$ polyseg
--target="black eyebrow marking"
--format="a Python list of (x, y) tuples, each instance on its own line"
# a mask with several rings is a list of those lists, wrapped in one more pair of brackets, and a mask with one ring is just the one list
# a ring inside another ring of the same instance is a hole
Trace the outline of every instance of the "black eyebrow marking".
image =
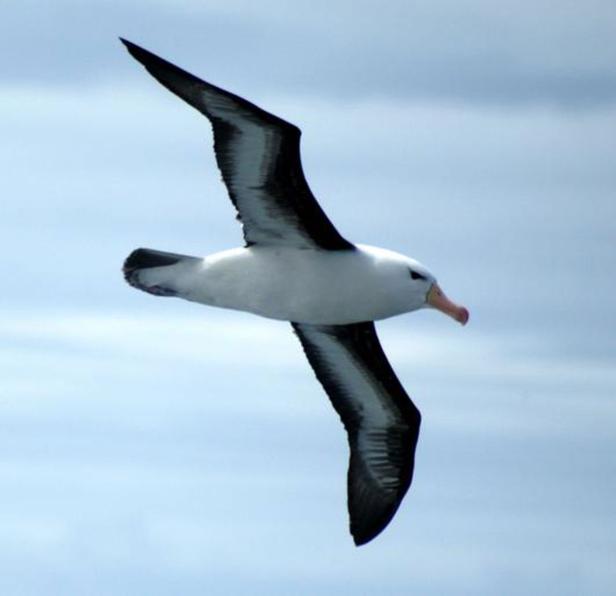
[(409, 269), (411, 278), (414, 280), (420, 279), (422, 280), (426, 280), (427, 278), (423, 275), (411, 269)]

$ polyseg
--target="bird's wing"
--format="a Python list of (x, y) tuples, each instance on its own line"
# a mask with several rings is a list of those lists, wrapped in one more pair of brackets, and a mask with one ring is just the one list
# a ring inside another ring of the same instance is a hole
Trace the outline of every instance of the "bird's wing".
[(321, 208), (310, 190), (303, 173), (300, 156), (300, 130), (295, 126), (265, 111), (240, 97), (208, 83), (132, 43), (122, 39), (130, 54), (137, 60), (162, 84), (208, 118), (213, 126), (216, 159), (230, 197), (238, 212), (238, 217), (242, 223), (246, 244), (285, 246), (300, 248), (318, 248), (330, 250), (349, 250), (355, 247), (340, 235)]
[(310, 363), (346, 428), (351, 452), (348, 473), (348, 503), (351, 533), (357, 546), (370, 541), (384, 529), (393, 517), (412, 480), (415, 450), (418, 437), (421, 417), (393, 371), (380, 345), (373, 322), (365, 322), (349, 325), (312, 325), (292, 323)]

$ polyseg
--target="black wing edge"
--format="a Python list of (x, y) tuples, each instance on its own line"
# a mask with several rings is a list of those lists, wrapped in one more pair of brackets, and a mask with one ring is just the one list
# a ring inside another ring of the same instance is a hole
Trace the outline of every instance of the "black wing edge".
[(142, 64), (150, 74), (164, 86), (209, 118), (209, 114), (203, 110), (203, 104), (190, 97), (192, 95), (171, 82), (175, 79), (187, 86), (194, 85), (202, 86), (225, 97), (238, 104), (238, 106), (252, 113), (272, 126), (287, 127), (298, 135), (302, 133), (298, 127), (266, 111), (245, 99), (239, 96), (205, 81), (172, 63), (124, 38), (119, 38), (133, 58)]
[[(214, 127), (224, 128), (224, 124), (208, 112), (198, 93), (198, 88), (202, 87), (225, 97), (255, 118), (267, 125), (278, 129), (286, 140), (284, 153), (279, 164), (279, 176), (286, 176), (288, 182), (297, 186), (298, 197), (302, 200), (295, 200), (293, 207), (315, 243), (321, 248), (327, 250), (355, 250), (356, 246), (341, 235), (325, 213), (312, 193), (304, 176), (299, 153), (301, 130), (296, 126), (270, 113), (241, 97), (205, 81), (170, 62), (119, 36), (131, 56), (141, 63), (156, 80), (209, 119)], [(241, 215), (237, 201), (228, 188), (232, 201), (237, 209), (240, 221)], [(247, 247), (252, 244), (247, 238)]]
[[(380, 534), (393, 518), (410, 486), (413, 478), (415, 453), (421, 422), (421, 414), (404, 389), (392, 368), (381, 346), (372, 321), (346, 325), (318, 326), (319, 330), (329, 334), (342, 343), (360, 366), (371, 372), (389, 398), (408, 428), (400, 433), (402, 443), (408, 447), (406, 453), (400, 455), (404, 463), (399, 487), (393, 499), (386, 503), (363, 490), (361, 479), (362, 460), (357, 447), (357, 439), (360, 423), (359, 417), (344, 397), (343, 390), (331, 369), (331, 363), (327, 363), (318, 351), (302, 333), (302, 324), (291, 322), (292, 326), (319, 381), (327, 393), (347, 432), (351, 452), (347, 478), (350, 531), (356, 546), (364, 545)], [(367, 508), (371, 511), (369, 516), (364, 514)]]

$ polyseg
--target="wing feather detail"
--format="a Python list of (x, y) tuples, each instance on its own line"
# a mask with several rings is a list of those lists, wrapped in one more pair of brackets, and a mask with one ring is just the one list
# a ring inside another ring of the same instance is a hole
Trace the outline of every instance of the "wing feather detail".
[(349, 325), (312, 325), (293, 323), (293, 327), (298, 336), (309, 361), (343, 423), (347, 432), (351, 452), (348, 473), (348, 506), (350, 518), (350, 530), (356, 544), (361, 545), (371, 540), (383, 530), (392, 519), (411, 483), (414, 469), (414, 458), (421, 420), (420, 412), (412, 402), (393, 371), (380, 345), (373, 321)]
[(240, 97), (206, 82), (148, 51), (126, 40), (122, 39), (130, 54), (137, 60), (163, 85), (209, 119), (214, 132), (214, 146), (218, 167), (243, 227), (244, 238), (247, 245), (270, 245), (331, 250), (352, 250), (355, 246), (342, 237), (323, 211), (309, 188), (303, 172), (300, 154), (300, 130), (294, 125), (269, 113)]

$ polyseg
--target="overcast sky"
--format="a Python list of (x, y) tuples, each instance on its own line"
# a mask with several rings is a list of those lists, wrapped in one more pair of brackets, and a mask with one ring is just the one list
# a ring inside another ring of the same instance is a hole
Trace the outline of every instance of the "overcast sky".
[[(24, 1), (3, 6), (0, 22), (0, 164), (1, 217), (0, 374), (0, 593), (9, 595), (124, 594), (402, 595), (607, 595), (616, 593), (616, 310), (614, 306), (616, 250), (616, 6), (612, 1), (512, 2), (222, 1)], [(436, 313), (423, 311), (378, 324), (385, 351), (423, 416), (414, 483), (391, 526), (372, 543), (357, 550), (348, 535), (346, 505), (347, 437), (287, 324), (134, 292), (121, 278), (121, 261), (138, 245), (198, 255), (241, 245), (241, 233), (214, 162), (208, 121), (157, 84), (117, 42), (121, 35), (301, 126), (304, 167), (313, 191), (342, 234), (354, 241), (392, 248), (420, 260), (436, 274), (445, 291), (472, 311), (465, 329)]]

